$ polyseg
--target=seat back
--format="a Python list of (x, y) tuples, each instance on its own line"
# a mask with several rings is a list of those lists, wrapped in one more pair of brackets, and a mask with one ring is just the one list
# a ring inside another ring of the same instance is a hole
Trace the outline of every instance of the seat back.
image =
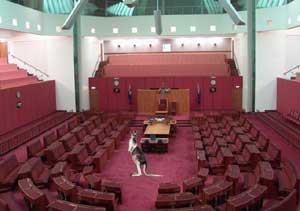
[(0, 210), (3, 211), (9, 211), (8, 203), (3, 199), (0, 198)]
[(57, 138), (57, 133), (54, 131), (52, 131), (52, 132), (48, 134), (43, 137), (43, 141), (45, 146), (49, 146), (50, 145), (56, 141), (58, 137)]
[(168, 103), (167, 99), (159, 99), (159, 108), (157, 108), (161, 111), (167, 111), (168, 109)]
[(14, 169), (16, 169), (19, 165), (16, 155), (12, 155), (10, 156), (5, 159), (1, 161), (0, 162), (0, 181), (4, 180), (8, 174), (9, 175)]
[(272, 159), (277, 160), (281, 160), (281, 152), (275, 145), (271, 144), (269, 144), (268, 149), (268, 153)]
[(37, 140), (37, 141), (31, 143), (26, 147), (27, 153), (28, 158), (35, 156), (36, 154), (43, 150), (43, 147), (40, 141), (41, 140)]
[(65, 125), (60, 126), (57, 130), (57, 135), (58, 137), (62, 137), (64, 135), (68, 132), (68, 128), (67, 125), (63, 124)]
[(263, 210), (267, 211), (273, 211), (292, 210), (296, 210), (297, 208), (297, 194), (295, 189), (287, 195), (284, 199), (278, 202), (272, 204), (272, 206)]
[(70, 133), (67, 133), (67, 134), (63, 136), (60, 140), (63, 144), (65, 148), (66, 151), (71, 151), (74, 145), (78, 144), (77, 139), (74, 134)]

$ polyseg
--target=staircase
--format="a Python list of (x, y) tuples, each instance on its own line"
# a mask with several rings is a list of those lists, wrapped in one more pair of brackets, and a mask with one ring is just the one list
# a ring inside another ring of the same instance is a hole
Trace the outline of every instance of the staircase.
[(4, 89), (8, 88), (17, 87), (30, 84), (39, 83), (39, 81), (36, 77), (31, 75), (27, 73), (27, 71), (23, 69), (19, 69), (16, 64), (8, 64), (6, 58), (2, 58), (1, 60), (0, 58), (0, 89)]
[(235, 62), (234, 59), (227, 59), (226, 62), (227, 62), (229, 66), (231, 71), (231, 75), (234, 76), (239, 76), (239, 71), (238, 70)]

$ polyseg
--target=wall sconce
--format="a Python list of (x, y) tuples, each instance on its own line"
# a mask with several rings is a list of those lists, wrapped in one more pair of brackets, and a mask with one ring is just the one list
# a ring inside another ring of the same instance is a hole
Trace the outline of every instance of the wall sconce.
[(196, 45), (199, 47), (202, 45), (199, 43)]
[(91, 90), (96, 90), (96, 88), (97, 87), (93, 86), (92, 85)]
[(150, 49), (152, 46), (152, 44), (149, 44)]
[(136, 44), (134, 44), (133, 47), (136, 48)]
[(184, 47), (184, 43), (183, 44), (182, 42), (181, 47)]
[(116, 46), (119, 48), (122, 46), (120, 45)]
[(215, 48), (217, 45), (217, 43), (214, 43)]

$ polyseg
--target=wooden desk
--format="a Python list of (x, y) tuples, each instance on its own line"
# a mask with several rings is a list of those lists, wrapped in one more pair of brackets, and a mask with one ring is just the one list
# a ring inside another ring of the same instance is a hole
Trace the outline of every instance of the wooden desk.
[(151, 125), (148, 125), (144, 133), (145, 136), (155, 135), (162, 136), (169, 136), (170, 134), (171, 125), (170, 124), (160, 123), (155, 123)]
[(101, 207), (96, 207), (84, 205), (77, 204), (66, 201), (60, 200), (56, 200), (52, 202), (48, 205), (48, 210), (55, 211), (106, 211), (106, 209)]
[(61, 176), (53, 178), (53, 182), (62, 200), (69, 200), (75, 202), (76, 200), (76, 194), (77, 190), (76, 185), (67, 179), (63, 176)]
[(23, 178), (25, 179), (18, 180), (18, 186), (20, 190), (24, 195), (24, 198), (31, 204), (30, 206), (37, 210), (46, 210), (46, 205), (48, 202), (48, 201), (45, 194), (38, 188), (33, 184), (32, 180), (28, 178)]

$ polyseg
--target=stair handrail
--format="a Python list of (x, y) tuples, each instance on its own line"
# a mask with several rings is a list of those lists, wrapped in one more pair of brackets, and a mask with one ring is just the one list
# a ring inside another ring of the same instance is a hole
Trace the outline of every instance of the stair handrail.
[(47, 77), (48, 79), (49, 75), (38, 68), (32, 65), (20, 58), (16, 56), (10, 52), (7, 54), (13, 58), (21, 62), (25, 65), (30, 67), (31, 68), (32, 68), (37, 72), (41, 73), (42, 75)]
[(240, 72), (239, 65), (237, 59), (237, 58), (234, 52), (233, 53), (233, 59), (235, 63), (237, 72), (239, 76), (241, 75)]
[(101, 53), (100, 55), (99, 53), (98, 58), (95, 64), (94, 70), (92, 74), (92, 77), (95, 77), (96, 73), (98, 70), (99, 66), (101, 62)]
[(300, 68), (300, 64), (297, 65), (291, 68), (282, 74), (285, 75), (286, 75), (294, 70), (298, 68), (299, 69)]

